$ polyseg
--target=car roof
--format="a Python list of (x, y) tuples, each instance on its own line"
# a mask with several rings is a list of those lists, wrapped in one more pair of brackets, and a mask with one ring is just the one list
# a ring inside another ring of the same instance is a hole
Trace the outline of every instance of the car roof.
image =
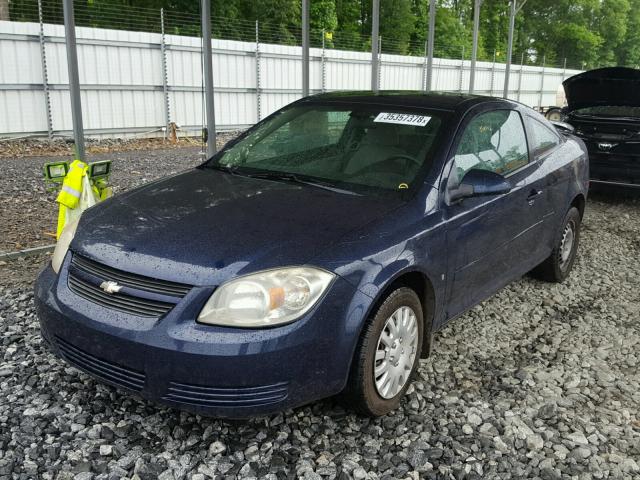
[(451, 92), (396, 91), (338, 91), (318, 94), (303, 98), (300, 102), (309, 103), (331, 103), (356, 104), (373, 104), (407, 108), (432, 109), (454, 111), (466, 110), (480, 103), (494, 102), (503, 103), (512, 107), (518, 103), (500, 98)]

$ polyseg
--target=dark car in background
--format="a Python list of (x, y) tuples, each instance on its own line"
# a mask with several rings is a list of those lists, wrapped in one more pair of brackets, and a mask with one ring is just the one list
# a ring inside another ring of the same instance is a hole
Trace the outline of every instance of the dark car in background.
[(588, 71), (571, 77), (563, 82), (568, 106), (563, 109), (564, 121), (574, 127), (576, 136), (580, 137), (586, 144), (589, 152), (591, 181), (596, 183), (640, 188), (640, 70), (621, 67), (612, 67)]
[(276, 112), (240, 136), (199, 167), (120, 194), (86, 211), (79, 222), (66, 226), (49, 265), (37, 279), (35, 299), (44, 339), (61, 358), (103, 381), (172, 406), (215, 416), (244, 417), (276, 411), (340, 393), (352, 408), (370, 415), (383, 415), (397, 406), (420, 362), (430, 352), (432, 335), (448, 322), (531, 270), (545, 280), (560, 282), (567, 277), (575, 260), (588, 185), (587, 153), (582, 140), (559, 132), (539, 114), (520, 104), (501, 99), (450, 94), (344, 92), (304, 98)]

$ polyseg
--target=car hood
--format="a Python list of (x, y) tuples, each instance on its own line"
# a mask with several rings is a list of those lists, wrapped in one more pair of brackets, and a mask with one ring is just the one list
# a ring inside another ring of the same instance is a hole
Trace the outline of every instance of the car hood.
[(112, 267), (156, 278), (197, 285), (216, 285), (234, 276), (274, 267), (304, 264), (349, 232), (362, 227), (399, 205), (399, 200), (346, 194), (294, 183), (244, 177), (207, 169), (196, 169), (146, 185), (117, 196), (85, 211), (70, 250)]
[(588, 71), (568, 78), (563, 83), (568, 106), (567, 111), (596, 106), (640, 106), (640, 70), (621, 67), (609, 67)]

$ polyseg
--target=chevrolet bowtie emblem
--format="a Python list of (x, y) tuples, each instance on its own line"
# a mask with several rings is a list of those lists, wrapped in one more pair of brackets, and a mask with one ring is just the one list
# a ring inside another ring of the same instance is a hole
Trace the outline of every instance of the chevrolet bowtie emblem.
[(614, 147), (618, 145), (614, 143), (598, 143), (598, 148), (603, 151), (608, 151), (612, 149)]
[(106, 293), (113, 294), (119, 292), (122, 288), (123, 287), (116, 282), (114, 281), (104, 281), (100, 284), (100, 288), (106, 292)]

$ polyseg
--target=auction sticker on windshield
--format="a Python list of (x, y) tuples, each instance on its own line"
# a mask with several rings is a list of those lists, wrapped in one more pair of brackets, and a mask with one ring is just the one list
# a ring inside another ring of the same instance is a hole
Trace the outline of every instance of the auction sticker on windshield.
[(432, 117), (421, 115), (398, 113), (382, 112), (377, 115), (373, 122), (378, 122), (399, 124), (415, 126), (426, 126), (431, 118)]

